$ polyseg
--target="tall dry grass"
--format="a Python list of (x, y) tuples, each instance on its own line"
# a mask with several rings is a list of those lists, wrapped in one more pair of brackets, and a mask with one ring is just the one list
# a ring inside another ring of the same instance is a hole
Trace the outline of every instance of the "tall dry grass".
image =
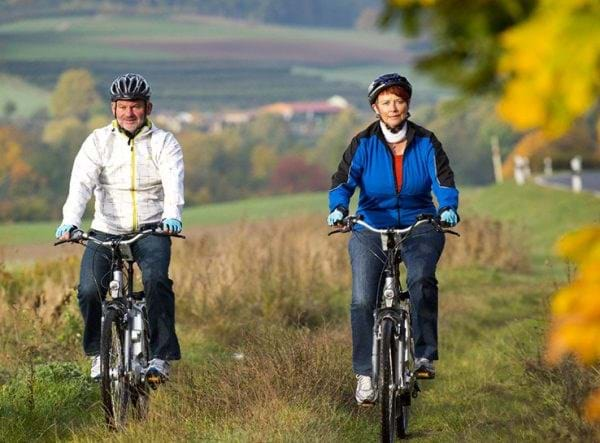
[(281, 222), (245, 223), (214, 229), (201, 233), (198, 237), (175, 246), (172, 270), (173, 278), (177, 286), (179, 312), (185, 312), (183, 322), (193, 321), (207, 326), (220, 337), (235, 335), (238, 329), (252, 325), (267, 323), (313, 327), (344, 316), (343, 302), (340, 304), (340, 293), (349, 285), (349, 266), (345, 251), (346, 239), (328, 237), (326, 228), (314, 218), (304, 217)]
[[(349, 301), (350, 271), (347, 250), (348, 235), (327, 236), (328, 229), (320, 216), (307, 216), (274, 222), (239, 223), (195, 232), (185, 241), (174, 240), (171, 274), (175, 284), (177, 303), (178, 322), (187, 327), (198, 328), (225, 343), (235, 343), (240, 332), (250, 327), (267, 324), (314, 327), (345, 318)], [(77, 310), (75, 292), (78, 276), (79, 258), (71, 257), (51, 262), (40, 262), (31, 267), (8, 273), (0, 267), (0, 319), (2, 330), (9, 333), (4, 337), (19, 336), (13, 326), (20, 321), (42, 331), (51, 331), (44, 343), (50, 343), (58, 337), (69, 347), (78, 341)], [(457, 229), (462, 238), (448, 236), (441, 266), (450, 267), (475, 265), (509, 270), (526, 268), (528, 264), (521, 236), (510, 231), (501, 223), (483, 219), (470, 219), (461, 223)]]
[[(174, 382), (157, 392), (149, 421), (142, 425), (133, 424), (118, 439), (129, 441), (147, 437), (149, 429), (155, 435), (170, 435), (178, 441), (223, 439), (227, 441), (342, 441), (358, 437), (343, 432), (361, 432), (353, 423), (362, 420), (377, 422), (352, 409), (352, 383), (348, 318), (350, 275), (346, 236), (328, 236), (321, 217), (303, 217), (278, 222), (242, 223), (192, 232), (187, 241), (174, 240), (171, 274), (175, 283), (178, 330), (184, 346), (184, 359), (175, 367)], [(82, 358), (79, 344), (81, 327), (74, 290), (78, 274), (78, 258), (44, 263), (12, 273), (4, 271), (0, 286), (0, 347), (0, 382), (22, 367), (50, 360), (76, 360)], [(488, 266), (508, 269), (526, 264), (517, 242), (503, 227), (484, 220), (464, 221), (461, 238), (449, 238), (442, 266)], [(116, 438), (106, 434), (103, 425), (90, 423), (85, 438)], [(198, 352), (196, 336), (202, 336), (205, 343), (218, 343), (218, 352)], [(80, 406), (87, 410), (98, 409), (98, 405), (85, 403)]]

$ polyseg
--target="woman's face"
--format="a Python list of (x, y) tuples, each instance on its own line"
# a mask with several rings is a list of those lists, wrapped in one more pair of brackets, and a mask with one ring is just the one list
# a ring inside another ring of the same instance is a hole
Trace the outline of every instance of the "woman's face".
[(401, 97), (391, 92), (383, 90), (378, 96), (376, 101), (372, 106), (373, 110), (380, 115), (381, 120), (389, 127), (394, 128), (398, 126), (407, 118), (408, 112), (408, 103)]

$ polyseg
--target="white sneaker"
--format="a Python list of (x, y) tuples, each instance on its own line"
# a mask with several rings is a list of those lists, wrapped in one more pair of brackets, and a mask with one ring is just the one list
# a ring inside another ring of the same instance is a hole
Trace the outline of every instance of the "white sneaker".
[(95, 356), (90, 357), (91, 364), (90, 377), (94, 380), (99, 380), (101, 377), (101, 359), (99, 355)]
[(355, 395), (356, 400), (359, 405), (369, 405), (374, 403), (376, 398), (376, 392), (373, 386), (372, 381), (370, 376), (360, 375), (356, 375), (357, 381), (357, 385)]

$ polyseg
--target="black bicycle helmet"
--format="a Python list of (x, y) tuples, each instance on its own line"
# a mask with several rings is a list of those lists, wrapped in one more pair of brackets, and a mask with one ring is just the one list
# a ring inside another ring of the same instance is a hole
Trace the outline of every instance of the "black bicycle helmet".
[(368, 86), (368, 100), (372, 106), (376, 101), (377, 97), (381, 91), (392, 86), (399, 86), (407, 92), (409, 101), (412, 95), (412, 87), (407, 78), (396, 73), (392, 73), (388, 74), (385, 74), (378, 77)]
[(142, 100), (149, 101), (151, 94), (151, 89), (147, 81), (141, 75), (133, 73), (127, 73), (116, 78), (112, 83), (110, 89), (111, 101), (124, 100)]

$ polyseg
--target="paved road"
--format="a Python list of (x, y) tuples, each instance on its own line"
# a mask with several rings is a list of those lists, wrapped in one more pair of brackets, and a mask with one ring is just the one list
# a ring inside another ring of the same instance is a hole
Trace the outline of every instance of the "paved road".
[[(542, 176), (536, 177), (536, 182), (541, 185), (561, 187), (562, 188), (571, 188), (571, 172), (559, 172), (549, 177)], [(600, 195), (600, 170), (593, 170), (591, 171), (583, 171), (581, 174), (583, 190), (591, 192)]]

